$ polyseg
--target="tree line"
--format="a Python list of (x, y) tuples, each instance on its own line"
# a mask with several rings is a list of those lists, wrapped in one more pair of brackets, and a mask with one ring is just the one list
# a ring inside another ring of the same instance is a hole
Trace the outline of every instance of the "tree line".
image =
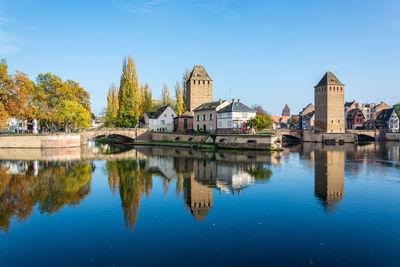
[(62, 78), (51, 73), (39, 74), (34, 82), (29, 79), (27, 74), (17, 71), (13, 74), (9, 74), (8, 69), (7, 61), (3, 58), (0, 63), (0, 132), (8, 128), (8, 124), (11, 118), (26, 120), (31, 120), (36, 119), (42, 130), (58, 131), (62, 130), (66, 131), (85, 128), (89, 127), (92, 114), (90, 104), (90, 94), (76, 82), (72, 80), (63, 81)]
[(136, 66), (133, 57), (129, 56), (124, 58), (122, 66), (122, 71), (119, 88), (114, 83), (110, 86), (107, 98), (107, 107), (104, 113), (106, 121), (104, 126), (111, 127), (131, 128), (135, 127), (145, 112), (154, 111), (166, 105), (170, 105), (178, 115), (184, 113), (186, 109), (186, 83), (189, 78), (190, 72), (189, 68), (185, 71), (182, 77), (182, 85), (178, 82), (176, 83), (174, 96), (172, 96), (166, 84), (163, 85), (161, 99), (157, 99), (153, 98), (152, 91), (147, 83), (143, 84), (139, 84)]

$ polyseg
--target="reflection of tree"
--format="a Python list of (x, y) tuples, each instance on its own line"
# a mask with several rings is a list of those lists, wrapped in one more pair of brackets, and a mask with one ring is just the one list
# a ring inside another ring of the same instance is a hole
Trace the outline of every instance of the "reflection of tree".
[(57, 212), (65, 205), (77, 205), (90, 191), (90, 183), (93, 169), (91, 164), (84, 162), (78, 162), (69, 167), (70, 166), (57, 165), (50, 168), (46, 168), (35, 177), (32, 184), (33, 197), (38, 204), (41, 212), (52, 214), (53, 212)]
[(141, 197), (144, 193), (149, 197), (153, 184), (151, 173), (145, 173), (144, 168), (144, 162), (140, 162), (135, 160), (130, 161), (121, 161), (107, 162), (107, 166), (109, 177), (109, 183), (112, 190), (117, 186), (118, 186), (122, 203), (121, 205), (123, 209), (125, 222), (130, 229), (134, 228), (137, 221)]
[(247, 172), (256, 180), (269, 180), (272, 175), (272, 171), (263, 164), (253, 164), (247, 166)]
[(32, 177), (24, 177), (20, 175), (12, 175), (7, 173), (7, 168), (0, 166), (0, 230), (8, 231), (10, 224), (10, 219), (13, 217), (18, 218), (19, 221), (22, 221), (29, 217), (33, 209), (34, 204), (31, 195), (29, 188), (29, 185)]
[(89, 193), (90, 187), (91, 175), (93, 171), (92, 164), (85, 162), (67, 162), (63, 163), (50, 164), (38, 172), (36, 177), (31, 163), (28, 169), (24, 174), (9, 174), (7, 168), (0, 166), (0, 230), (8, 231), (10, 223), (10, 219), (14, 217), (21, 221), (29, 217), (32, 212), (34, 206), (37, 202), (41, 212), (51, 214), (58, 211), (65, 205), (76, 205)]

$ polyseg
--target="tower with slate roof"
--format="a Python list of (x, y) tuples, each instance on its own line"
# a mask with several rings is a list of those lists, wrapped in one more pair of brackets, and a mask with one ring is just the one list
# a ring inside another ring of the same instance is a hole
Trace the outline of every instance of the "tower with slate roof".
[(187, 90), (186, 95), (186, 110), (191, 112), (200, 105), (204, 103), (212, 102), (213, 96), (213, 84), (212, 86), (213, 81), (205, 70), (204, 66), (200, 65), (195, 65), (190, 75), (186, 85)]
[(344, 86), (334, 74), (328, 71), (314, 88), (315, 104), (315, 130), (317, 131), (331, 133), (345, 133), (344, 102)]

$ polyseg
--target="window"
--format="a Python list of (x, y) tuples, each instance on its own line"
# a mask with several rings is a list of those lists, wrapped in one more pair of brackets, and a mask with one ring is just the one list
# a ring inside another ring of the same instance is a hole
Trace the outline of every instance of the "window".
[(238, 128), (238, 122), (234, 122), (234, 128)]
[(165, 125), (165, 120), (161, 120), (161, 125)]
[(231, 128), (231, 121), (228, 121), (228, 128)]
[(187, 126), (187, 119), (184, 119), (184, 127), (186, 130)]
[(218, 115), (218, 118), (222, 118), (222, 114), (220, 112)]
[(213, 114), (209, 114), (209, 119), (212, 120), (213, 120)]
[(218, 123), (218, 128), (222, 128), (222, 122), (220, 120)]
[(200, 126), (198, 124), (197, 126), (197, 131), (201, 130), (200, 129)]
[(200, 117), (201, 116), (197, 115), (197, 121), (200, 121)]
[(164, 117), (167, 117), (167, 114), (164, 114)]
[(212, 131), (213, 129), (213, 125), (209, 125), (209, 130)]
[(207, 120), (206, 119), (206, 114), (203, 114), (203, 121)]

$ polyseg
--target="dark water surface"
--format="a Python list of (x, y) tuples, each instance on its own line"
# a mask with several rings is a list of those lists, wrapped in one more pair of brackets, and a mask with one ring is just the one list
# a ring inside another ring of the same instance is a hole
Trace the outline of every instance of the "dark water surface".
[[(202, 152), (177, 149), (144, 147), (132, 148), (91, 147), (83, 152), (39, 152), (35, 161), (30, 152), (0, 151), (0, 155), (11, 155), (0, 162), (0, 266), (119, 266), (178, 265), (182, 266), (245, 265), (284, 265), (301, 266), (305, 265), (400, 266), (400, 143), (386, 143), (361, 146), (348, 145), (328, 146), (309, 144), (293, 146), (281, 153), (239, 152)], [(18, 160), (15, 155), (31, 160)]]

